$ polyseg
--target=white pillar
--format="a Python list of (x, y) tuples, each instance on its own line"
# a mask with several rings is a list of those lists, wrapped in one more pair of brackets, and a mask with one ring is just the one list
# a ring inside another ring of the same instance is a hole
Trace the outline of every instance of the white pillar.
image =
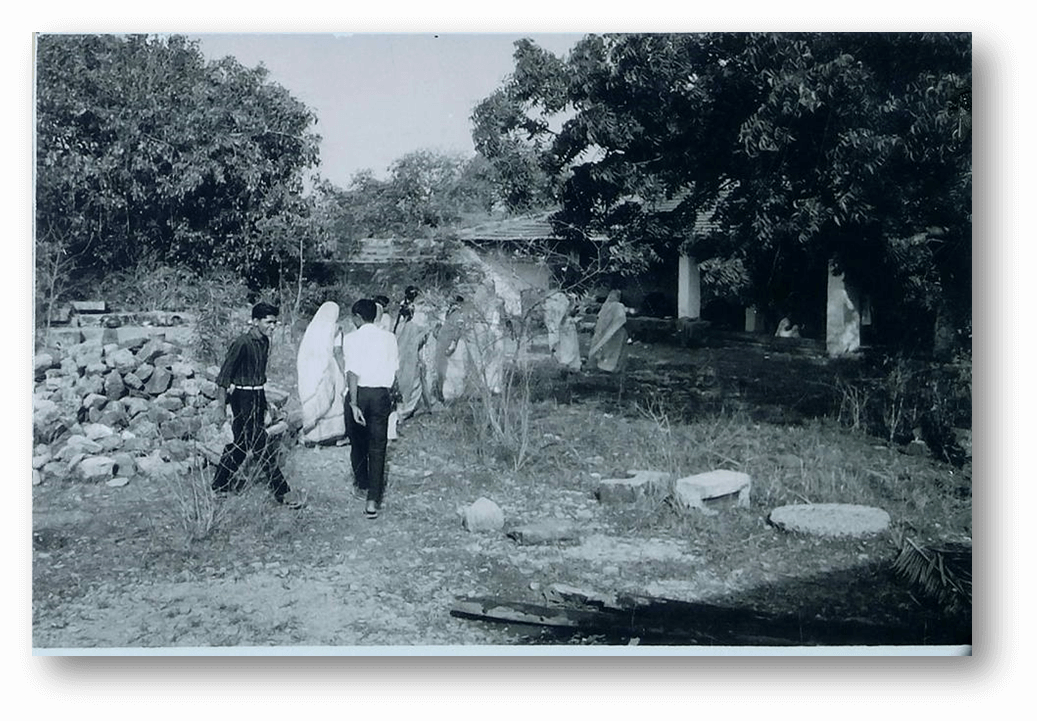
[(861, 318), (857, 293), (841, 274), (837, 276), (832, 270), (832, 264), (829, 263), (826, 324), (826, 349), (829, 356), (834, 357), (852, 353), (860, 349), (860, 334)]
[(679, 258), (678, 299), (678, 318), (689, 318), (696, 319), (700, 317), (701, 303), (700, 270), (694, 258), (682, 253)]
[(744, 331), (752, 333), (758, 333), (763, 332), (762, 323), (762, 317), (753, 306), (745, 307), (745, 326)]

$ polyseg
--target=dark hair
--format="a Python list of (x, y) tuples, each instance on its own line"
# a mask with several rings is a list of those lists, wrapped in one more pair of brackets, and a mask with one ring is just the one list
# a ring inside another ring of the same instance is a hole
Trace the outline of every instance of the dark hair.
[(373, 297), (373, 301), (383, 306), (384, 307), (388, 307), (390, 300), (387, 296), (383, 295), (377, 295)]
[(408, 300), (412, 300), (416, 298), (420, 291), (418, 287), (411, 285), (405, 289), (405, 298)]
[(368, 323), (373, 322), (377, 314), (377, 309), (374, 300), (365, 298), (356, 301), (352, 306), (351, 312), (362, 319), (363, 321)]
[(264, 302), (260, 302), (253, 306), (251, 314), (252, 320), (261, 319), (270, 316), (279, 316), (279, 307)]

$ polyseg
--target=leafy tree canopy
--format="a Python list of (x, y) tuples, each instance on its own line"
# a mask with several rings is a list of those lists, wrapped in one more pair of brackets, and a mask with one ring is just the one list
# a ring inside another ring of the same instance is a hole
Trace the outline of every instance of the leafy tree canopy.
[(197, 269), (223, 266), (239, 273), (256, 286), (275, 282), (283, 262), (297, 253), (295, 237), (286, 245), (284, 232), (268, 232), (294, 226), (310, 212), (302, 193), (304, 172), (318, 165), (319, 136), (314, 133), (315, 114), (269, 78), (265, 67), (246, 68), (230, 57), (207, 63), (196, 44), (180, 36), (42, 35), (37, 40), (36, 131), (36, 208), (37, 240), (78, 259), (80, 268), (104, 272), (144, 263), (180, 265)]
[(457, 153), (445, 153), (429, 150), (417, 150), (396, 159), (389, 168), (388, 178), (380, 181), (369, 169), (355, 173), (345, 191), (326, 185), (324, 190), (332, 196), (337, 209), (333, 219), (334, 233), (344, 245), (365, 237), (400, 237), (419, 238), (439, 236), (454, 228), (466, 217), (484, 215), (492, 210), (494, 203), (494, 188), (492, 182), (492, 169), (484, 158), (479, 157), (469, 158)]
[[(516, 185), (524, 185), (526, 168), (539, 168), (556, 180), (559, 227), (601, 232), (612, 238), (614, 255), (629, 270), (639, 270), (680, 248), (702, 260), (707, 284), (745, 301), (771, 305), (788, 302), (805, 273), (823, 274), (830, 258), (865, 290), (886, 299), (892, 309), (905, 303), (915, 318), (950, 317), (960, 331), (971, 318), (971, 39), (968, 34), (709, 34), (588, 35), (561, 60), (526, 40), (516, 43), (514, 72), (505, 85), (475, 108), (473, 137), (480, 152)], [(695, 225), (701, 211), (711, 211), (715, 223)]]

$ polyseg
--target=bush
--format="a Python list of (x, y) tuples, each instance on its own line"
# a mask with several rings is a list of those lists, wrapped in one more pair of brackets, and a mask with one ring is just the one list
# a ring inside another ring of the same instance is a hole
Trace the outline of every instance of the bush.
[(936, 457), (959, 465), (965, 461), (965, 453), (956, 440), (955, 429), (971, 429), (972, 382), (971, 357), (963, 353), (948, 364), (893, 354), (878, 357), (853, 371), (849, 366), (841, 368), (836, 377), (837, 399), (836, 417), (845, 425), (884, 438), (892, 443), (906, 443), (918, 437), (925, 442)]
[(221, 504), (211, 486), (210, 474), (206, 472), (203, 465), (199, 462), (193, 464), (183, 473), (172, 473), (167, 480), (170, 493), (170, 513), (182, 532), (184, 545), (189, 546), (194, 542), (208, 538), (226, 517), (227, 506)]
[(199, 359), (205, 363), (219, 364), (231, 342), (242, 330), (241, 316), (249, 306), (248, 291), (243, 282), (234, 283), (210, 280), (200, 283), (195, 292), (200, 301), (191, 307), (197, 308), (195, 329), (196, 349)]
[(202, 291), (204, 283), (201, 276), (185, 268), (162, 266), (151, 269), (139, 266), (134, 268), (106, 275), (98, 284), (96, 291), (114, 307), (126, 311), (150, 311), (154, 310), (177, 311), (197, 307), (204, 298)]

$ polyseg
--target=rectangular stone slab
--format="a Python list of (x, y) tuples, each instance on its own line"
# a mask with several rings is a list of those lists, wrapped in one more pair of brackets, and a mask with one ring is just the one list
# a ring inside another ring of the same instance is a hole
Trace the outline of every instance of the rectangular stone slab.
[(717, 498), (737, 494), (738, 498), (737, 505), (741, 507), (749, 507), (750, 503), (751, 483), (751, 477), (745, 473), (728, 470), (715, 470), (678, 479), (675, 484), (675, 496), (690, 507), (703, 508), (703, 501), (713, 498)]

